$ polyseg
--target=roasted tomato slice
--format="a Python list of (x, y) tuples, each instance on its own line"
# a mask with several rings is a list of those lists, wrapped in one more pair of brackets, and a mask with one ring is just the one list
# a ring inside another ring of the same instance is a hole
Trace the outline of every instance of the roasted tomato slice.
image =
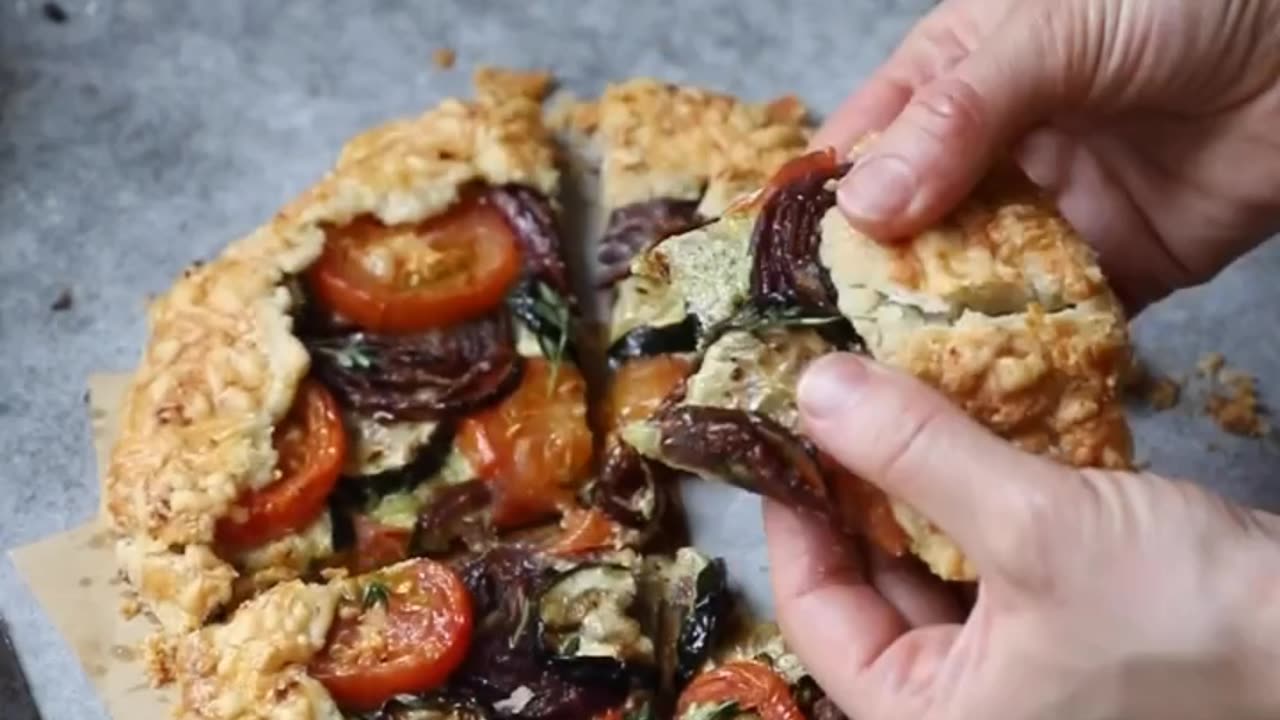
[(372, 711), (397, 694), (423, 692), (441, 686), (466, 655), (473, 628), (473, 611), (470, 596), (460, 578), (448, 566), (426, 559), (416, 559), (366, 578), (359, 596), (341, 602), (324, 647), (310, 663), (310, 674), (324, 684), (338, 705), (346, 710)]
[(606, 405), (607, 416), (604, 420), (604, 428), (611, 430), (637, 421), (649, 419), (662, 403), (690, 373), (691, 363), (680, 355), (664, 354), (628, 360), (611, 378)]
[(492, 518), (496, 528), (509, 528), (544, 519), (570, 503), (574, 489), (588, 472), (592, 448), (592, 435), (586, 420), (585, 381), (576, 367), (562, 363), (554, 367), (546, 359), (532, 358), (527, 361), (520, 387), (503, 401), (468, 418), (461, 423), (456, 442), (478, 475), (489, 482), (493, 493)]
[(582, 509), (576, 508), (565, 513), (562, 522), (562, 531), (552, 542), (547, 552), (560, 555), (574, 555), (612, 547), (619, 538), (621, 527), (602, 511), (595, 508)]
[(300, 384), (291, 409), (274, 430), (273, 443), (278, 455), (275, 481), (262, 488), (244, 493), (217, 526), (217, 539), (220, 545), (233, 548), (254, 547), (302, 529), (311, 523), (325, 510), (327, 498), (337, 482), (347, 449), (347, 439), (336, 402), (328, 391), (316, 381), (307, 379)]
[(733, 702), (742, 711), (754, 712), (763, 720), (806, 720), (804, 715), (793, 698), (788, 683), (772, 669), (759, 662), (745, 660), (728, 662), (696, 676), (683, 691), (678, 702), (677, 717), (683, 717), (692, 707), (700, 705), (717, 705)]
[(828, 171), (835, 168), (838, 162), (834, 148), (827, 147), (793, 158), (782, 165), (772, 176), (766, 186), (766, 195), (770, 194), (775, 191), (804, 176), (814, 172)]
[(341, 227), (328, 228), (323, 254), (308, 272), (311, 289), (326, 307), (371, 332), (392, 334), (416, 332), (471, 319), (499, 305), (521, 271), (521, 257), (518, 240), (503, 214), (481, 195), (469, 195), (444, 214), (412, 226), (387, 226), (369, 217), (361, 217)]
[(357, 572), (368, 572), (400, 561), (407, 558), (412, 531), (408, 529), (386, 525), (363, 514), (355, 514), (353, 520), (355, 539), (354, 557), (351, 563)]

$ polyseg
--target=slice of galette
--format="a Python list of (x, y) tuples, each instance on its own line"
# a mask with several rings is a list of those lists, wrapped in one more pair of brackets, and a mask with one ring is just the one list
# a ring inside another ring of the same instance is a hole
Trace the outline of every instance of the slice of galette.
[(210, 262), (193, 267), (149, 308), (150, 339), (130, 389), (105, 482), (105, 511), (119, 539), (119, 557), (132, 589), (168, 632), (187, 631), (264, 587), (292, 578), (376, 568), (413, 555), (447, 552), (461, 542), (557, 519), (589, 476), (592, 450), (584, 381), (575, 361), (576, 301), (570, 292), (557, 222), (557, 168), (540, 106), (550, 79), (544, 74), (480, 70), (473, 101), (448, 100), (419, 117), (389, 123), (352, 139), (328, 175), (266, 224)]
[(599, 100), (577, 105), (572, 116), (574, 129), (589, 135), (589, 163), (598, 168), (602, 217), (594, 271), (596, 286), (604, 292), (608, 373), (607, 389), (596, 419), (606, 435), (603, 482), (625, 486), (628, 478), (653, 477), (663, 468), (640, 458), (629, 446), (614, 442), (617, 428), (650, 416), (689, 373), (696, 349), (697, 329), (674, 295), (661, 295), (651, 278), (630, 272), (632, 259), (667, 237), (704, 226), (723, 213), (733, 199), (762, 185), (780, 166), (803, 152), (809, 136), (805, 107), (790, 95), (765, 103), (752, 103), (706, 89), (675, 85), (649, 79), (636, 79), (609, 86)]
[(717, 222), (666, 239), (632, 261), (631, 281), (645, 286), (645, 303), (662, 309), (628, 332), (660, 335), (687, 327), (696, 334), (694, 371), (651, 418), (627, 425), (622, 436), (647, 457), (706, 476), (718, 478), (828, 516), (849, 531), (867, 532), (893, 553), (911, 550), (944, 579), (973, 579), (975, 571), (954, 543), (915, 510), (846, 474), (822, 456), (800, 432), (794, 389), (802, 371), (815, 358), (834, 351), (858, 351), (924, 379), (993, 430), (1024, 448), (1078, 466), (1126, 467), (1131, 459), (1131, 440), (1118, 398), (1120, 377), (1130, 358), (1125, 318), (1086, 245), (1028, 180), (1007, 165), (994, 171), (958, 209), (936, 227), (895, 245), (883, 245), (851, 229), (834, 206), (834, 182), (847, 168), (829, 151), (799, 157), (778, 172), (765, 188), (729, 208)]

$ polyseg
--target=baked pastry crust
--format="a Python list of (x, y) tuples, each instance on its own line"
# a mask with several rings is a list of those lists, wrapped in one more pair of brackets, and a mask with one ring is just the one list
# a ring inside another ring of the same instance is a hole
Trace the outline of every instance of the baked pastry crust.
[(783, 163), (804, 150), (810, 134), (804, 105), (794, 96), (784, 96), (763, 104), (748, 103), (728, 95), (693, 87), (675, 85), (648, 78), (638, 78), (609, 86), (599, 100), (577, 105), (567, 117), (573, 128), (596, 136), (603, 147), (602, 176), (604, 205), (609, 209), (658, 198), (700, 201), (698, 212), (705, 217), (719, 216), (735, 197), (759, 187)]
[[(1121, 377), (1131, 360), (1126, 321), (1090, 250), (1052, 205), (1018, 170), (1006, 166), (996, 169), (960, 207), (936, 227), (894, 245), (883, 245), (851, 228), (835, 206), (826, 211), (820, 223), (819, 260), (829, 275), (840, 313), (851, 322), (873, 358), (924, 379), (994, 431), (1026, 449), (1072, 465), (1123, 468), (1131, 464), (1132, 442), (1119, 399)], [(716, 223), (664, 241), (632, 263), (633, 278), (669, 307), (672, 318), (695, 313), (705, 329), (728, 318), (749, 299), (751, 261), (748, 255), (760, 202), (738, 202)], [(785, 373), (766, 376), (760, 370), (770, 362), (741, 362), (742, 348), (719, 348), (724, 343), (743, 345), (742, 332), (729, 332), (704, 350), (704, 364), (687, 384), (696, 396), (683, 402), (758, 411), (795, 433), (800, 432), (793, 397), (775, 387), (780, 382), (794, 386), (806, 363), (790, 361)], [(892, 512), (913, 550), (942, 578), (974, 580), (975, 570), (949, 538), (906, 504), (892, 500)], [(632, 426), (622, 434), (642, 452), (662, 459), (655, 433), (648, 426)], [(796, 341), (809, 330), (784, 329)], [(734, 379), (731, 387), (712, 376), (717, 373)]]
[(494, 184), (521, 183), (553, 196), (557, 180), (553, 147), (541, 119), (541, 100), (549, 86), (549, 75), (483, 69), (476, 73), (474, 101), (448, 100), (417, 118), (391, 122), (359, 135), (346, 145), (331, 172), (264, 226), (233, 244), (216, 260), (192, 268), (149, 307), (150, 339), (124, 403), (120, 437), (112, 452), (104, 483), (104, 511), (119, 538), (120, 561), (140, 598), (170, 633), (191, 630), (230, 599), (236, 571), (210, 550), (215, 524), (242, 492), (271, 482), (277, 458), (271, 444), (272, 427), (284, 416), (309, 365), (307, 352), (292, 332), (293, 297), (287, 281), (320, 256), (326, 226), (368, 214), (388, 224), (420, 221), (439, 213), (455, 201), (462, 186), (478, 179)]

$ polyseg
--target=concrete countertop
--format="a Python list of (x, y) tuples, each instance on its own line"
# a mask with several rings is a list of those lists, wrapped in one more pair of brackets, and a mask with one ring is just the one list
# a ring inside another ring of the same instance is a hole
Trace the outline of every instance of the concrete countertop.
[[(83, 395), (92, 371), (129, 369), (144, 340), (143, 299), (165, 288), (184, 265), (250, 230), (325, 170), (343, 139), (368, 126), (468, 91), (470, 69), (479, 63), (548, 67), (575, 93), (593, 96), (609, 81), (639, 74), (701, 84), (759, 99), (794, 91), (821, 113), (829, 110), (884, 57), (929, 2), (922, 0), (826, 0), (787, 4), (755, 0), (678, 3), (431, 1), (363, 3), (311, 0), (191, 2), (144, 0), (59, 0), (67, 18), (56, 23), (37, 0), (0, 1), (0, 423), (0, 549), (7, 550), (81, 523), (94, 512), (98, 496)], [(1186, 372), (1205, 351), (1222, 350), (1232, 364), (1270, 380), (1279, 370), (1280, 247), (1274, 244), (1240, 261), (1210, 286), (1180, 294), (1144, 314), (1135, 325), (1141, 354), (1165, 372)], [(1195, 410), (1193, 396), (1171, 413), (1133, 412), (1141, 453), (1158, 470), (1205, 479), (1232, 496), (1270, 507), (1280, 507), (1277, 443), (1229, 437)], [(6, 619), (45, 717), (99, 719), (104, 714), (69, 648), (50, 626), (6, 558), (0, 561), (0, 611)], [(446, 72), (431, 65), (433, 49), (455, 48), (458, 66)], [(65, 290), (72, 295), (69, 309), (50, 308)]]

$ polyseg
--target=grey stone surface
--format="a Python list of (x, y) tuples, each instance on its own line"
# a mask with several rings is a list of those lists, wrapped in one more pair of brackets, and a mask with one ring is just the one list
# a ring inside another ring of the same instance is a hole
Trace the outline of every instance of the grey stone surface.
[[(549, 67), (578, 95), (594, 94), (609, 80), (640, 74), (704, 84), (759, 99), (794, 90), (820, 111), (830, 110), (888, 51), (928, 3), (924, 0), (811, 0), (788, 4), (757, 0), (640, 2), (423, 0), (418, 2), (207, 0), (62, 0), (67, 22), (51, 23), (35, 0), (0, 0), (0, 459), (0, 550), (15, 547), (85, 521), (96, 507), (97, 491), (83, 398), (86, 376), (94, 370), (130, 368), (143, 340), (143, 298), (166, 287), (183, 266), (251, 229), (325, 169), (343, 139), (374, 122), (419, 110), (447, 95), (466, 93), (469, 68), (480, 62)], [(1280, 247), (1272, 246), (1242, 260), (1210, 286), (1180, 294), (1140, 317), (1136, 332), (1143, 355), (1170, 372), (1186, 370), (1205, 350), (1222, 349), (1235, 364), (1270, 379), (1280, 367), (1276, 306), (1280, 298)], [(1231, 496), (1280, 508), (1276, 444), (1227, 437), (1204, 418), (1185, 409), (1163, 414), (1134, 412), (1140, 446), (1156, 469), (1209, 480)], [(100, 718), (102, 711), (67, 645), (53, 631), (6, 559), (0, 562), (0, 605), (47, 718)], [(762, 554), (737, 553), (733, 562), (761, 605)], [(458, 68), (446, 72), (431, 67), (431, 51), (444, 45), (458, 50)], [(759, 529), (748, 514), (738, 546), (758, 545)], [(60, 313), (49, 307), (68, 288), (74, 304)]]

